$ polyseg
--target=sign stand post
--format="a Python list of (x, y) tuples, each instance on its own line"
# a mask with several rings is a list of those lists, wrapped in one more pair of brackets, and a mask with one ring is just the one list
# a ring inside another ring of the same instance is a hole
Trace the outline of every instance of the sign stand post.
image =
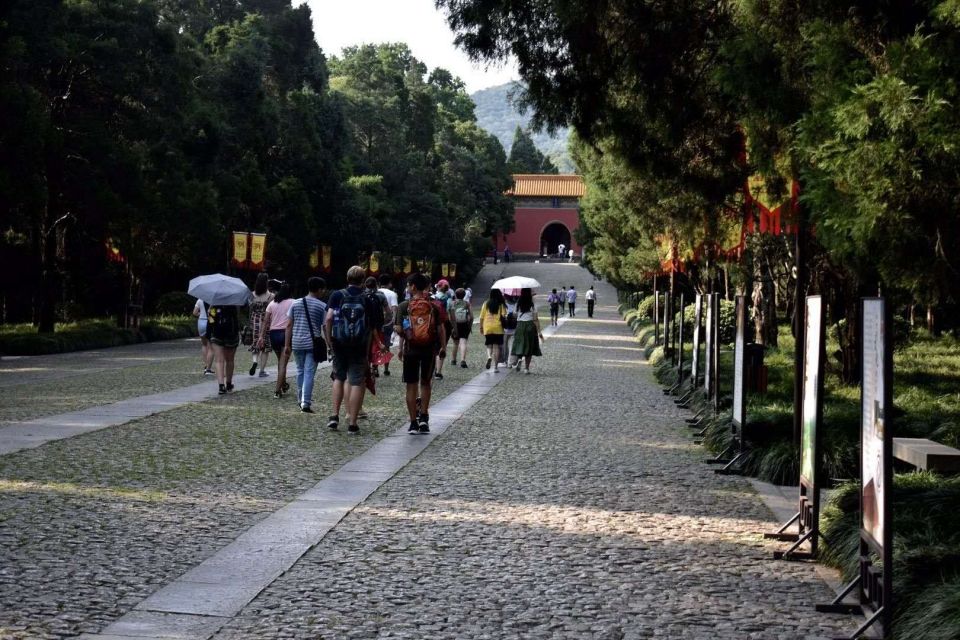
[[(798, 512), (776, 532), (764, 534), (765, 538), (794, 542), (792, 546), (784, 552), (774, 552), (774, 559), (795, 560), (816, 559), (819, 539), (820, 489), (821, 476), (820, 449), (822, 429), (823, 397), (823, 378), (825, 355), (825, 313), (821, 296), (808, 296), (805, 300), (801, 406), (795, 409), (800, 414), (802, 429), (800, 456), (800, 475), (798, 505)], [(795, 522), (799, 525), (796, 533), (788, 533), (787, 529)], [(809, 552), (797, 551), (805, 543), (809, 544)]]
[[(890, 505), (892, 489), (892, 387), (893, 376), (890, 310), (883, 298), (864, 298), (861, 305), (861, 356), (862, 370), (861, 393), (861, 471), (859, 555), (860, 575), (846, 586), (832, 603), (815, 607), (817, 611), (831, 613), (863, 613), (868, 619), (845, 640), (857, 639), (869, 628), (876, 625), (884, 639), (892, 638), (892, 554), (892, 526)], [(850, 593), (856, 593), (858, 604), (847, 604), (842, 601)]]
[(693, 396), (697, 389), (699, 378), (699, 355), (701, 324), (702, 300), (701, 294), (696, 294), (694, 304), (694, 320), (692, 334), (692, 346), (691, 369), (688, 388), (686, 393), (680, 398), (675, 401), (678, 406), (687, 407), (691, 401)]
[[(703, 388), (706, 399), (702, 410), (690, 423), (692, 428), (699, 428), (711, 411), (716, 414), (716, 401), (715, 396), (717, 392), (715, 380), (716, 376), (715, 356), (718, 351), (715, 347), (717, 334), (716, 325), (718, 321), (718, 294), (707, 294), (705, 299), (706, 307), (705, 331), (704, 369)], [(706, 428), (698, 432), (697, 438), (703, 437)]]
[(664, 298), (663, 342), (664, 358), (671, 358), (673, 353), (673, 298), (672, 293), (666, 292)]

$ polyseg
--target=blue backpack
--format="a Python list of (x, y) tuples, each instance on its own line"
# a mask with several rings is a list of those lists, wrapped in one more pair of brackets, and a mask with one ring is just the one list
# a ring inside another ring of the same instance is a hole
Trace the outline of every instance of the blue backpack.
[(363, 294), (357, 295), (349, 295), (347, 290), (342, 290), (343, 299), (339, 308), (335, 311), (332, 329), (332, 340), (340, 346), (351, 348), (360, 348), (365, 346), (368, 335), (368, 331)]

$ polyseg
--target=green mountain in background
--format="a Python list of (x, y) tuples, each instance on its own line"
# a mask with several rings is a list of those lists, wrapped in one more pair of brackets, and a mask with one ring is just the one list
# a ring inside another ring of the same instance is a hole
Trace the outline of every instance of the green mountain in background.
[[(478, 124), (481, 128), (496, 136), (509, 154), (515, 130), (518, 125), (529, 131), (531, 117), (530, 113), (523, 114), (515, 107), (510, 98), (510, 92), (519, 86), (515, 81), (481, 90), (470, 95), (476, 106), (476, 113)], [(529, 132), (538, 150), (552, 160), (561, 173), (574, 173), (575, 169), (567, 149), (569, 130), (564, 128), (552, 136), (545, 132)]]

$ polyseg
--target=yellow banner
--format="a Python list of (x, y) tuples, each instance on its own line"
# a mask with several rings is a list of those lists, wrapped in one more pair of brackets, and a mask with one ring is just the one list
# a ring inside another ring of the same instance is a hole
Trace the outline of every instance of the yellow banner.
[(249, 234), (245, 232), (235, 232), (233, 234), (233, 245), (232, 260), (234, 265), (240, 267), (245, 266), (248, 257), (249, 247)]
[(373, 251), (370, 257), (369, 265), (369, 269), (371, 273), (375, 274), (379, 273), (380, 267), (380, 261), (379, 252)]
[(449, 273), (449, 268), (448, 263), (442, 263), (441, 266), (441, 275), (443, 278), (447, 278)]
[(402, 260), (404, 260), (403, 272), (408, 274), (413, 273), (413, 261), (411, 257), (406, 257)]
[(449, 266), (449, 276), (451, 279), (456, 278), (457, 268), (457, 264), (452, 262)]
[(319, 248), (315, 246), (309, 255), (309, 267), (314, 270), (319, 267), (320, 261)]
[(256, 233), (250, 233), (250, 269), (263, 269), (265, 262), (265, 254), (266, 234)]
[(332, 247), (329, 245), (322, 245), (321, 248), (321, 262), (324, 272), (330, 272), (331, 268), (332, 260)]

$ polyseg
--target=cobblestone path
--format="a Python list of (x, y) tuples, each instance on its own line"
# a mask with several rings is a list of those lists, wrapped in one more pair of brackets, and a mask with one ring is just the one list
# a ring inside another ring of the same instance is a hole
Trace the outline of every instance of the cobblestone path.
[[(692, 445), (679, 413), (652, 380), (637, 346), (616, 314), (614, 291), (603, 285), (596, 320), (586, 320), (585, 308), (547, 344), (545, 356), (535, 362), (535, 376), (512, 375), (423, 453), (349, 515), (289, 571), (272, 584), (215, 637), (221, 640), (247, 638), (827, 638), (849, 628), (849, 620), (815, 613), (812, 606), (832, 595), (810, 565), (775, 563), (757, 532), (770, 529), (773, 518), (743, 479), (717, 476), (701, 462), (702, 450)], [(511, 265), (510, 273), (533, 273), (543, 281), (558, 265)]]

